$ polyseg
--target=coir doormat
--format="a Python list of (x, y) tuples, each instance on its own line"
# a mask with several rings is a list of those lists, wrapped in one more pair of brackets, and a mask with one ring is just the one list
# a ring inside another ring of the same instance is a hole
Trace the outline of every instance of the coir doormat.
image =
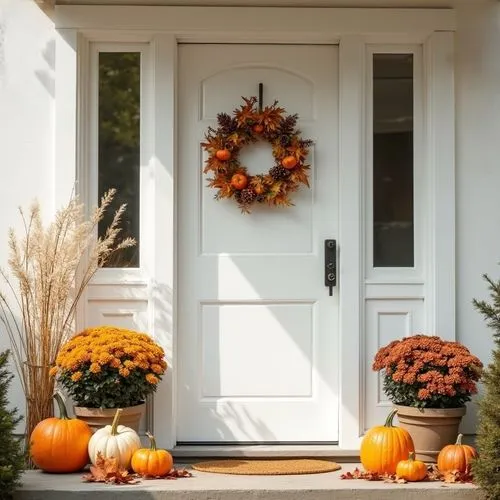
[(227, 474), (252, 475), (284, 475), (305, 474), (324, 473), (338, 470), (342, 467), (337, 463), (326, 460), (312, 459), (288, 459), (254, 460), (229, 459), (228, 460), (208, 461), (193, 464), (192, 468), (198, 471)]

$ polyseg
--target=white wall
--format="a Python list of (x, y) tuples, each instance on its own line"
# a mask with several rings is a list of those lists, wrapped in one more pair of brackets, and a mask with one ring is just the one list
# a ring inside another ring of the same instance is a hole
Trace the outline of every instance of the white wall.
[[(46, 219), (53, 211), (53, 173), (54, 129), (53, 125), (54, 105), (54, 35), (51, 21), (32, 0), (0, 0), (0, 198), (2, 205), (0, 212), (0, 266), (5, 267), (7, 260), (7, 231), (10, 226), (20, 227), (20, 219), (16, 208), (21, 205), (25, 207), (36, 197), (40, 200)], [(24, 408), (23, 396), (18, 384), (13, 384), (12, 404)], [(0, 349), (4, 349), (9, 345), (6, 335), (0, 329)]]
[[(481, 316), (472, 308), (472, 298), (485, 298), (487, 294), (486, 286), (480, 275), (486, 272), (496, 279), (500, 277), (500, 218), (500, 2), (493, 0), (482, 6), (461, 6), (458, 10), (458, 28), (456, 40), (456, 83), (457, 121), (456, 134), (457, 202), (457, 305), (456, 312), (458, 340), (464, 343), (486, 363), (490, 358), (493, 345), (491, 331), (487, 329)], [(464, 426), (465, 432), (473, 432), (475, 419), (470, 410)]]

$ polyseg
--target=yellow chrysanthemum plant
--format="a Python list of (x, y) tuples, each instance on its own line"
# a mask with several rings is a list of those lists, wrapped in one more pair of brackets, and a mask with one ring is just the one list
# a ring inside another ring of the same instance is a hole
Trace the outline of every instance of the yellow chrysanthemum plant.
[(50, 374), (55, 376), (71, 397), (76, 405), (89, 408), (120, 408), (133, 406), (143, 403), (148, 395), (154, 392), (167, 368), (164, 350), (147, 334), (113, 326), (100, 326), (86, 329), (76, 335), (62, 346)]

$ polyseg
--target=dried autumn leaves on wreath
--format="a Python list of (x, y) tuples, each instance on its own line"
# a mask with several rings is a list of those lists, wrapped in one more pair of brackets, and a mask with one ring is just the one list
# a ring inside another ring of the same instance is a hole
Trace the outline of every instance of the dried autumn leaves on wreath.
[[(218, 128), (209, 127), (202, 146), (209, 156), (205, 163), (204, 174), (213, 173), (213, 177), (209, 178), (208, 186), (218, 190), (214, 198), (218, 200), (225, 198), (234, 199), (243, 213), (250, 213), (251, 205), (263, 203), (273, 206), (292, 206), (290, 194), (298, 190), (301, 184), (309, 187), (308, 174), (310, 167), (306, 161), (313, 140), (301, 139), (300, 132), (296, 127), (298, 114), (285, 116), (285, 109), (278, 106), (278, 101), (259, 110), (256, 97), (243, 98), (244, 104), (233, 112), (234, 117), (222, 112), (217, 115)], [(274, 164), (267, 173), (250, 175), (246, 167), (239, 162), (239, 153), (244, 147), (261, 140), (271, 143)]]

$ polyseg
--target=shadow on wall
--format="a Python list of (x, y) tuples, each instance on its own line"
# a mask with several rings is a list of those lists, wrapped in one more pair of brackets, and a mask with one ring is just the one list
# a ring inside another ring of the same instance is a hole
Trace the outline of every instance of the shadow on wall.
[(51, 96), (51, 97), (55, 98), (55, 39), (50, 39), (46, 44), (42, 52), (42, 56), (44, 60), (47, 64), (48, 68), (39, 69), (35, 70), (35, 74), (38, 79), (42, 84)]
[[(177, 364), (178, 360), (173, 352), (168, 350), (168, 346), (174, 345), (172, 337), (173, 333), (173, 294), (171, 288), (157, 282), (152, 283), (154, 308), (154, 339), (166, 349), (166, 358), (168, 365), (168, 369), (154, 396), (154, 409), (155, 417), (152, 421), (152, 415), (148, 415), (148, 424), (152, 430), (154, 421), (155, 427), (154, 432), (160, 440), (171, 421), (171, 417), (175, 420), (174, 409), (170, 406), (171, 401), (169, 397), (178, 371)], [(243, 408), (234, 408), (230, 402), (221, 408), (211, 411), (208, 418), (213, 423), (205, 422), (206, 425), (215, 425), (221, 441), (230, 442), (234, 439), (233, 426), (239, 429), (246, 434), (249, 443), (253, 440), (255, 435), (266, 436), (266, 440), (273, 441), (275, 437), (263, 421), (256, 418)], [(200, 427), (205, 423), (200, 421)], [(178, 307), (182, 310), (182, 303)], [(187, 388), (188, 391), (195, 388)], [(173, 402), (174, 406), (179, 402)], [(182, 331), (177, 334), (182, 335)]]

